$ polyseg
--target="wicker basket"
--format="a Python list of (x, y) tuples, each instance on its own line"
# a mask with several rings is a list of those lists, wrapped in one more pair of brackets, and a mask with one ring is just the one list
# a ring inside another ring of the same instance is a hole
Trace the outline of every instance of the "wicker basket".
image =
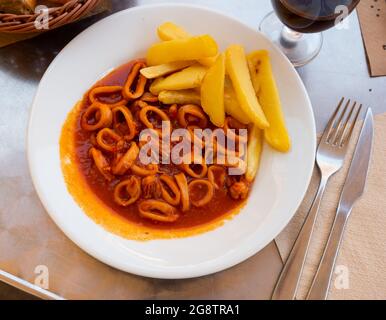
[[(48, 12), (49, 14), (49, 30), (59, 27), (77, 20), (89, 13), (97, 5), (100, 0), (71, 0), (62, 6), (49, 8)], [(34, 23), (39, 14), (18, 15), (14, 14), (0, 13), (0, 32), (11, 33), (29, 33), (44, 32), (48, 29), (36, 29)]]

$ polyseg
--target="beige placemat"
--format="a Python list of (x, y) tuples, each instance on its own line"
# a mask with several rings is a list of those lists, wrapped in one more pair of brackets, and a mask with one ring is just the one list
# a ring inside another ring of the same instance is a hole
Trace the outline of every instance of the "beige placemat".
[[(4, 33), (0, 32), (0, 48), (17, 42), (35, 37), (41, 34), (40, 32), (34, 33), (20, 34)], [(111, 5), (110, 0), (100, 0), (100, 3), (89, 13), (84, 17), (82, 19), (92, 16), (111, 9)]]
[[(386, 113), (375, 116), (375, 137), (373, 157), (365, 194), (354, 208), (347, 227), (337, 263), (336, 274), (333, 278), (329, 299), (386, 299)], [(350, 161), (346, 161), (345, 167), (331, 180), (321, 205), (320, 214), (316, 226), (303, 276), (300, 285), (298, 299), (304, 298), (310, 285), (330, 230), (343, 184)], [(309, 190), (303, 203), (296, 216), (276, 240), (283, 259), (287, 257), (313, 199), (319, 180), (318, 174), (315, 170)], [(350, 156), (355, 146), (352, 142)], [(360, 129), (358, 125), (356, 129), (358, 135)]]
[(361, 0), (357, 9), (364, 45), (365, 45), (368, 63), (371, 76), (386, 76), (386, 0)]

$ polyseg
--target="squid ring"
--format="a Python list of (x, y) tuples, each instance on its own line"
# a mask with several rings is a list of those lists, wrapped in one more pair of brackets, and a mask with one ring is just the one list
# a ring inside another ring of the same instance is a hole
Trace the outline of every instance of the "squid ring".
[(177, 114), (178, 121), (181, 126), (185, 128), (191, 123), (196, 125), (201, 128), (206, 128), (208, 123), (207, 117), (206, 116), (203, 110), (199, 106), (191, 104), (188, 104), (183, 106), (178, 109), (178, 116)]
[(100, 87), (96, 87), (91, 90), (89, 94), (89, 99), (91, 103), (100, 103), (108, 105), (111, 108), (116, 107), (114, 106), (124, 105), (127, 103), (127, 99), (126, 101), (122, 96), (122, 99), (117, 102), (113, 103), (103, 103), (98, 100), (97, 97), (98, 94), (117, 93), (121, 93), (122, 91), (122, 86), (102, 86)]
[(113, 177), (110, 172), (111, 168), (108, 162), (105, 157), (100, 150), (97, 149), (93, 147), (89, 149), (89, 153), (93, 160), (98, 170), (107, 181), (112, 181)]
[(233, 160), (233, 162), (237, 162), (238, 160), (242, 159), (246, 152), (246, 146), (242, 145), (245, 143), (240, 141), (241, 146), (239, 146), (239, 150), (231, 150), (225, 147), (219, 143), (214, 143), (213, 153), (217, 156), (221, 155), (223, 159), (223, 163), (216, 163), (218, 164), (222, 164), (226, 166), (230, 166), (229, 162), (230, 164)]
[[(200, 164), (195, 163), (185, 164), (186, 163), (181, 164), (182, 169), (189, 175), (194, 178), (199, 178), (197, 179), (203, 178), (207, 175), (208, 169), (208, 168), (203, 158)], [(200, 171), (198, 171), (198, 172), (191, 167), (191, 166), (195, 166), (197, 168), (198, 165), (200, 167)]]
[(224, 187), (226, 179), (226, 172), (225, 168), (215, 165), (213, 165), (209, 167), (208, 172), (208, 179), (213, 185), (215, 189), (221, 189)]
[(142, 108), (139, 113), (139, 117), (142, 122), (147, 128), (154, 129), (154, 126), (148, 118), (148, 114), (149, 112), (153, 112), (158, 115), (161, 119), (161, 121), (170, 121), (170, 120), (167, 114), (163, 111), (156, 107), (152, 106), (147, 106), (143, 108)]
[(147, 199), (154, 198), (159, 198), (162, 196), (161, 185), (157, 176), (153, 175), (151, 175), (142, 179), (142, 184), (143, 198)]
[(158, 172), (158, 165), (156, 164), (149, 164), (143, 167), (140, 166), (136, 164), (134, 164), (131, 166), (131, 170), (133, 174), (140, 176), (144, 176), (144, 177), (157, 174)]
[(246, 167), (247, 161), (244, 156), (245, 152), (239, 152), (241, 151), (234, 152), (230, 152), (230, 150), (225, 149), (225, 153), (226, 154), (222, 153), (220, 159), (219, 156), (219, 152), (215, 153), (214, 158), (214, 164), (229, 168), (241, 168), (239, 169)]
[(124, 207), (128, 206), (132, 204), (138, 200), (141, 194), (141, 183), (139, 178), (134, 176), (132, 176), (129, 178), (121, 182), (115, 187), (114, 192), (114, 198), (115, 202)]
[(129, 149), (116, 163), (113, 167), (112, 170), (113, 174), (118, 175), (124, 175), (128, 169), (130, 169), (134, 163), (135, 159), (136, 160), (139, 153), (139, 149), (136, 143), (132, 142)]
[(84, 130), (88, 131), (92, 131), (106, 127), (110, 126), (112, 122), (112, 114), (111, 110), (108, 105), (102, 104), (93, 104), (88, 107), (84, 113), (81, 118), (81, 126)]
[(129, 134), (125, 135), (125, 139), (127, 140), (131, 140), (135, 137), (136, 133), (136, 126), (131, 112), (127, 107), (123, 106), (118, 106), (114, 108), (113, 107), (112, 112), (113, 124), (114, 128), (118, 128), (118, 127), (123, 124), (119, 121), (119, 114), (122, 114), (124, 118), (129, 130)]
[(138, 205), (139, 212), (142, 217), (150, 219), (154, 221), (163, 222), (170, 222), (168, 223), (174, 222), (180, 217), (176, 212), (175, 208), (167, 203), (159, 200), (145, 200)]
[[(209, 181), (208, 180), (198, 179), (199, 180), (194, 180), (190, 182), (188, 186), (189, 190), (190, 197), (192, 204), (196, 207), (201, 207), (207, 205), (212, 199), (214, 195), (214, 188), (213, 184)], [(198, 199), (194, 199), (195, 197), (191, 195), (195, 193), (195, 189), (198, 189), (198, 192), (203, 195), (202, 197)]]
[[(173, 177), (164, 174), (160, 176), (162, 196), (166, 202), (167, 202), (171, 205), (176, 206), (180, 203), (181, 196), (179, 188), (175, 182)], [(168, 188), (165, 188), (165, 184), (166, 186)]]
[(156, 96), (149, 92), (146, 92), (142, 95), (141, 100), (141, 101), (151, 103), (156, 103), (160, 100), (158, 100), (158, 96)]
[(241, 129), (246, 129), (246, 126), (231, 117), (226, 117), (223, 128), (226, 136), (233, 140), (237, 142), (238, 141), (246, 142), (248, 138), (247, 139), (247, 135), (243, 136), (239, 135), (234, 131)]
[(174, 104), (170, 106), (168, 110), (168, 115), (169, 113), (170, 118), (175, 119), (177, 118), (178, 112), (178, 108), (177, 104)]
[[(109, 152), (114, 152), (118, 150), (119, 146), (118, 146), (121, 141), (123, 141), (121, 136), (109, 128), (105, 128), (101, 130), (100, 130), (97, 135), (96, 137), (96, 141), (99, 147)], [(112, 141), (112, 143), (109, 142)]]
[(222, 158), (220, 162), (218, 158), (216, 158), (214, 162), (216, 165), (220, 165), (224, 167), (231, 168), (239, 168), (241, 171), (245, 169), (243, 168), (246, 168), (247, 162), (243, 159), (237, 156), (232, 157), (232, 156), (227, 155), (226, 159), (224, 158)]
[[(143, 95), (147, 80), (141, 73), (140, 75), (140, 69), (141, 69), (147, 66), (144, 62), (137, 62), (132, 68), (132, 69), (129, 74), (125, 84), (123, 88), (123, 94), (126, 99), (131, 100), (137, 99), (141, 97)], [(132, 91), (132, 87), (135, 80), (139, 75), (139, 77), (134, 91)]]
[(189, 193), (187, 180), (185, 174), (181, 172), (175, 176), (175, 179), (179, 188), (180, 188), (181, 197), (182, 211), (184, 212), (190, 209), (190, 206)]
[(140, 100), (135, 100), (132, 106), (133, 107), (138, 107), (140, 109), (148, 106), (148, 103), (146, 101)]

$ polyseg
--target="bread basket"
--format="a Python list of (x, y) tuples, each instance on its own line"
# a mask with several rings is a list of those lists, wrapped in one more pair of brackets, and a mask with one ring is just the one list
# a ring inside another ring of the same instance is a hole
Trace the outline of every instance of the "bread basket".
[[(56, 28), (75, 21), (87, 15), (90, 11), (94, 9), (100, 0), (71, 0), (61, 6), (48, 8), (48, 30)], [(45, 32), (47, 29), (37, 29), (35, 26), (35, 22), (39, 17), (41, 13), (29, 14), (23, 14), (21, 15), (5, 13), (0, 13), (0, 32), (9, 33), (28, 33)]]

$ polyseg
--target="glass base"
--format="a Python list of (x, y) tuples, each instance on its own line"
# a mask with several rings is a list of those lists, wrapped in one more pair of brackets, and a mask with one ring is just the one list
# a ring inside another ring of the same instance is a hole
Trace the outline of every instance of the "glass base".
[(294, 31), (285, 26), (279, 19), (275, 13), (271, 12), (263, 19), (260, 25), (259, 30), (278, 46), (281, 51), (285, 54), (295, 67), (299, 67), (308, 63), (318, 55), (321, 49), (323, 41), (323, 37), (321, 33), (315, 33), (305, 34)]

